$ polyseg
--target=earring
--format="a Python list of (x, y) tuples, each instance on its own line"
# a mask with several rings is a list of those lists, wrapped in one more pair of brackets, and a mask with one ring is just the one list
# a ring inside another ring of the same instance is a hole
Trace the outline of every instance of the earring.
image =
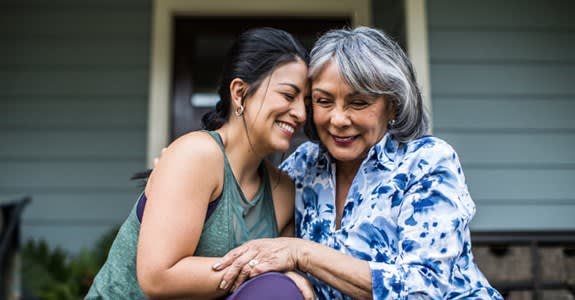
[(391, 127), (395, 125), (396, 121), (395, 119), (391, 119), (393, 120), (389, 120), (388, 123), (389, 127)]
[(242, 116), (244, 111), (244, 108), (241, 104), (240, 106), (236, 108), (235, 113), (235, 114), (237, 117), (241, 117)]

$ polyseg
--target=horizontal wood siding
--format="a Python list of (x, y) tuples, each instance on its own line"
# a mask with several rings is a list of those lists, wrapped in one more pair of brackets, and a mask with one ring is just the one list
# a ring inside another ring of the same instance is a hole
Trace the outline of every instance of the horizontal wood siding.
[(479, 209), (472, 225), (472, 230), (575, 230), (575, 119), (575, 21), (573, 17), (575, 2), (567, 0), (456, 1), (434, 0), (428, 2), (428, 12), (434, 134), (447, 140), (459, 153), (471, 193)]
[(132, 173), (145, 168), (149, 63), (151, 1), (75, 1), (3, 0), (0, 5), (0, 122), (0, 196), (31, 195), (33, 201), (24, 211), (22, 231), (24, 240), (31, 238), (44, 238), (52, 245), (74, 252), (84, 247), (89, 247), (106, 231), (124, 220), (141, 190), (137, 183), (128, 180)]

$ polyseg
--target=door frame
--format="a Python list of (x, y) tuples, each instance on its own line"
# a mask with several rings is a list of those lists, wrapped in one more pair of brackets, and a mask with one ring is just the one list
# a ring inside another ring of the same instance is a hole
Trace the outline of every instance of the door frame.
[(421, 90), (423, 98), (423, 104), (429, 115), (429, 134), (431, 134), (433, 129), (432, 118), (432, 110), (431, 87), (430, 73), (429, 50), (428, 25), (427, 16), (427, 0), (405, 0), (404, 4), (406, 32), (406, 50), (409, 57), (416, 72), (416, 78)]

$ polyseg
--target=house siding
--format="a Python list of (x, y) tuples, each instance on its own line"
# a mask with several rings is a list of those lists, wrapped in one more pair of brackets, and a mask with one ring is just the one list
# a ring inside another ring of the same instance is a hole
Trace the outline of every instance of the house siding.
[(32, 202), (24, 211), (22, 222), (22, 236), (24, 241), (31, 238), (44, 238), (50, 245), (61, 247), (72, 252), (88, 247), (107, 230), (120, 223), (128, 213), (140, 189), (135, 182), (128, 180), (132, 173), (145, 168), (148, 92), (148, 78), (151, 1), (73, 1), (5, 0), (0, 3), (0, 175), (0, 197), (8, 198), (20, 195), (32, 195)]
[(472, 225), (472, 230), (575, 230), (575, 117), (575, 86), (574, 82), (575, 64), (575, 1), (514, 0), (510, 1), (459, 1), (427, 0), (434, 134), (447, 140), (459, 153), (471, 193), (479, 209)]

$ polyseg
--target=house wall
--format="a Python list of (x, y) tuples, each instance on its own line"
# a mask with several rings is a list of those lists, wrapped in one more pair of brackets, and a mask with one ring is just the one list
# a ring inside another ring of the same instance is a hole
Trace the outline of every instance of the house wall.
[(472, 230), (575, 230), (575, 117), (575, 20), (573, 16), (575, 2), (567, 0), (542, 1), (538, 0), (482, 1), (458, 1), (435, 0), (427, 1), (434, 133), (450, 142), (459, 153), (471, 193), (479, 209), (472, 225)]
[(31, 195), (33, 199), (23, 214), (22, 228), (23, 239), (44, 238), (51, 244), (73, 251), (90, 246), (101, 234), (123, 220), (133, 204), (139, 190), (136, 183), (128, 180), (132, 173), (145, 168), (149, 51), (150, 1), (133, 0), (127, 1), (97, 0), (78, 1), (2, 0), (0, 7), (0, 197), (9, 198), (19, 195)]

